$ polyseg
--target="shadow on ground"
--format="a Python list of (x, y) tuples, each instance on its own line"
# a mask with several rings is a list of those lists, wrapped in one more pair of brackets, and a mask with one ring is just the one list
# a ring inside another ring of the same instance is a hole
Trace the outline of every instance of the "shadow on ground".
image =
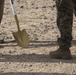
[[(57, 41), (30, 41), (30, 43), (29, 48), (34, 47), (43, 47), (54, 46), (58, 46), (58, 45)], [(5, 41), (4, 43), (0, 44), (1, 47), (10, 46), (8, 47), (13, 46), (18, 46), (15, 41), (16, 40), (12, 41)], [(76, 40), (73, 40), (72, 43), (73, 46), (76, 45)]]
[(59, 62), (58, 63), (62, 62), (67, 63), (76, 63), (76, 55), (75, 57), (74, 55), (72, 60), (64, 60), (54, 59), (50, 58), (50, 56), (49, 55), (39, 54), (23, 54), (21, 55), (4, 55), (0, 56), (0, 62), (43, 62), (47, 63), (47, 62), (51, 63), (51, 62), (55, 63)]
[(9, 73), (0, 73), (0, 75), (74, 75), (76, 74), (71, 74), (59, 73), (30, 73), (20, 72), (16, 73), (12, 72), (7, 72)]
[[(52, 46), (56, 46), (57, 44), (57, 42), (55, 41), (30, 41), (30, 43), (29, 48), (36, 47), (45, 47)], [(0, 44), (1, 49), (2, 48), (7, 46), (11, 47), (9, 46), (14, 46), (12, 47), (17, 46), (18, 46), (16, 42), (15, 43), (15, 39), (14, 41), (5, 41), (4, 43)]]
[[(58, 61), (55, 59), (51, 59), (49, 55), (40, 54), (42, 55), (38, 54), (23, 54), (21, 55), (0, 55), (0, 62), (10, 62), (8, 61), (13, 62), (59, 62), (72, 63), (76, 63), (76, 55), (74, 55), (72, 60), (58, 60)], [(58, 45), (56, 41), (30, 41), (30, 45), (29, 48), (34, 47), (35, 48), (39, 47), (43, 47), (56, 46)], [(2, 44), (0, 45), (4, 47), (6, 46), (10, 46), (8, 47), (13, 46), (17, 46), (17, 45), (15, 41), (9, 41), (11, 42), (6, 42)], [(72, 45), (76, 45), (76, 40), (73, 40), (72, 43)], [(14, 42), (15, 44), (16, 45), (13, 44)], [(12, 44), (7, 44), (10, 43)], [(25, 58), (25, 59), (24, 60), (24, 58)]]

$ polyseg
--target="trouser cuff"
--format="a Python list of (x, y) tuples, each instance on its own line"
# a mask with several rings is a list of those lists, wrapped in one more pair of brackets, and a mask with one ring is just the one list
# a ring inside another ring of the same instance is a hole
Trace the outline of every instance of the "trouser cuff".
[(71, 46), (71, 40), (64, 40), (60, 38), (59, 37), (57, 41), (59, 45), (59, 47), (66, 48), (70, 48)]

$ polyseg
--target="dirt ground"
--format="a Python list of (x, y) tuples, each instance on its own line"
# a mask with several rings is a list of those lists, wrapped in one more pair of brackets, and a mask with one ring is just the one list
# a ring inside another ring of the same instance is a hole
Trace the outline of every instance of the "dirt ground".
[(5, 42), (6, 43), (0, 44), (1, 48), (0, 49), (0, 75), (76, 75), (76, 20), (74, 15), (73, 34), (73, 39), (72, 44), (71, 51), (73, 58), (72, 60), (59, 60), (50, 58), (49, 53), (51, 51), (53, 51), (57, 49), (58, 48), (57, 39), (60, 36), (59, 33), (56, 23), (56, 13), (55, 1), (51, 0), (27, 0), (27, 4), (25, 1), (26, 0), (14, 0), (16, 10), (19, 20), (21, 30), (25, 28), (29, 36), (30, 40), (30, 44), (28, 48), (23, 48), (19, 47), (15, 41), (13, 41), (14, 39), (12, 35), (12, 31), (17, 31), (16, 23), (15, 22), (12, 11), (10, 3), (10, 0), (5, 0), (5, 5), (4, 14), (1, 25), (0, 26), (0, 36), (4, 38)]

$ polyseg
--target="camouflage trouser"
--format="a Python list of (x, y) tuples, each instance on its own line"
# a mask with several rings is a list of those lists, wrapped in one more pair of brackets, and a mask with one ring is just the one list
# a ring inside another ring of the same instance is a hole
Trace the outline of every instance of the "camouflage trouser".
[(0, 0), (0, 24), (2, 19), (4, 7), (4, 0)]
[(56, 0), (57, 14), (57, 25), (60, 32), (61, 36), (62, 37), (58, 38), (58, 42), (60, 47), (69, 47), (67, 48), (71, 47), (72, 36), (72, 32), (73, 18), (73, 8), (74, 10), (73, 0)]
[(74, 13), (76, 17), (76, 0), (73, 0), (74, 9)]

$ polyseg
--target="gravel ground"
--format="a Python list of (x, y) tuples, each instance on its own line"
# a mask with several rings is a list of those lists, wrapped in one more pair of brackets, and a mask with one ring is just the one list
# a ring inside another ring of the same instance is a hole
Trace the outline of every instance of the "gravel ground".
[(72, 60), (59, 60), (50, 58), (49, 53), (51, 51), (53, 51), (57, 49), (58, 48), (57, 39), (60, 36), (59, 33), (56, 23), (56, 10), (55, 1), (51, 0), (27, 0), (27, 4), (25, 0), (14, 0), (16, 11), (16, 12), (18, 16), (21, 30), (25, 28), (29, 36), (30, 40), (30, 44), (28, 48), (22, 48), (18, 46), (16, 42), (13, 41), (14, 39), (12, 35), (12, 31), (17, 31), (16, 24), (13, 15), (10, 3), (10, 0), (6, 0), (5, 2), (5, 6), (3, 19), (2, 22), (0, 26), (0, 36), (4, 38), (5, 42), (6, 43), (0, 44), (1, 48), (0, 49), (0, 75), (76, 75), (76, 39), (76, 20), (74, 15), (73, 34), (73, 40), (71, 50), (73, 58)]

